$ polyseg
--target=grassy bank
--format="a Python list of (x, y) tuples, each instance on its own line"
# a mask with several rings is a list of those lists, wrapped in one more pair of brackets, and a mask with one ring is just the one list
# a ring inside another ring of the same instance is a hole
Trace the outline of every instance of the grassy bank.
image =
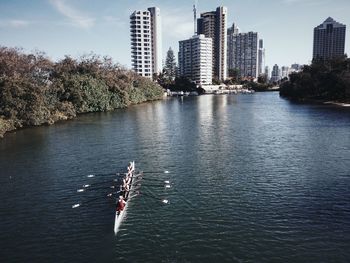
[(152, 81), (139, 76), (133, 72), (122, 67), (118, 64), (114, 64), (110, 58), (93, 55), (84, 56), (76, 60), (68, 56), (57, 62), (53, 62), (42, 53), (26, 54), (19, 49), (0, 47), (0, 136), (2, 137), (5, 132), (28, 126), (36, 126), (46, 124), (52, 124), (60, 120), (72, 119), (81, 113), (104, 111), (108, 111), (148, 101), (161, 99), (163, 95), (163, 89)]

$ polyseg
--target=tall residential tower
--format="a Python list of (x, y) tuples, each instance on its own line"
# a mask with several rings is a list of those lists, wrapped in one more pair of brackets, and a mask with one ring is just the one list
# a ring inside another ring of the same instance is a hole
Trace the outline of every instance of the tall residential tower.
[(250, 79), (256, 79), (263, 69), (263, 64), (264, 52), (262, 39), (260, 42), (260, 49), (259, 46), (259, 42), (258, 33), (254, 32), (243, 33), (239, 33), (234, 23), (231, 28), (228, 29), (228, 55), (227, 53), (228, 61), (228, 68), (229, 72), (233, 71), (237, 71), (240, 77)]
[(204, 85), (212, 83), (212, 39), (208, 38), (203, 35), (196, 35), (191, 38), (183, 41), (179, 41), (179, 51), (178, 55), (179, 67), (179, 74), (181, 77), (185, 77), (194, 82), (198, 85)]
[(216, 11), (206, 12), (201, 14), (200, 18), (197, 19), (197, 35), (202, 34), (206, 37), (212, 39), (213, 43), (212, 51), (213, 55), (213, 77), (217, 79), (222, 81), (227, 78), (227, 34), (226, 30), (227, 22), (227, 7), (217, 7)]
[(325, 60), (343, 56), (344, 54), (345, 42), (346, 26), (343, 24), (337, 22), (330, 17), (328, 17), (322, 24), (314, 28), (313, 56), (313, 60)]
[(130, 19), (131, 46), (132, 68), (135, 72), (144, 77), (151, 78), (154, 73), (159, 73), (162, 69), (162, 50), (160, 9), (156, 7), (152, 7), (145, 11), (135, 11), (131, 14)]

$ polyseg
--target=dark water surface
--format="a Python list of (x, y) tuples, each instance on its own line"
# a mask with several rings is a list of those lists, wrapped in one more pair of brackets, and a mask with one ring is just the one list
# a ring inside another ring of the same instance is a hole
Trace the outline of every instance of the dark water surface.
[[(278, 93), (261, 93), (252, 95), (232, 95), (177, 98), (132, 107), (128, 109), (107, 113), (84, 115), (75, 120), (61, 123), (48, 127), (30, 128), (6, 135), (0, 142), (0, 262), (350, 262), (350, 109), (318, 105), (298, 105), (279, 98)], [(111, 176), (98, 176), (87, 179), (87, 175), (121, 171), (130, 160), (135, 160), (138, 168), (148, 172), (170, 170), (170, 174), (148, 173), (144, 177), (172, 180), (173, 187), (167, 190), (156, 181), (143, 179), (140, 195), (130, 203), (126, 219), (116, 237), (113, 232), (114, 214), (113, 202), (103, 196), (110, 192)], [(76, 193), (77, 189), (87, 183), (96, 186), (85, 193)], [(164, 205), (157, 198), (168, 198), (171, 204)], [(72, 210), (72, 205), (82, 201), (81, 207)]]

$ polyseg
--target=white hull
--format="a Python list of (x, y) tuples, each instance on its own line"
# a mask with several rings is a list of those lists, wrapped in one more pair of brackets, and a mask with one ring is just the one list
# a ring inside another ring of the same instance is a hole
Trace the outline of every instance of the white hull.
[(128, 201), (127, 204), (125, 206), (123, 211), (119, 213), (119, 216), (117, 211), (115, 214), (115, 221), (114, 228), (114, 232), (116, 235), (118, 231), (122, 221), (125, 216), (128, 204)]
[[(119, 214), (119, 216), (117, 210), (115, 213), (115, 221), (114, 228), (114, 232), (116, 235), (122, 222), (124, 218), (128, 207), (128, 202), (129, 204), (130, 199), (128, 199), (123, 210)], [(129, 192), (129, 196), (130, 198), (132, 192), (134, 181), (135, 183), (135, 178), (132, 178), (131, 184)], [(133, 173), (133, 177), (136, 173), (135, 172), (135, 162), (133, 161), (132, 163), (134, 171)]]

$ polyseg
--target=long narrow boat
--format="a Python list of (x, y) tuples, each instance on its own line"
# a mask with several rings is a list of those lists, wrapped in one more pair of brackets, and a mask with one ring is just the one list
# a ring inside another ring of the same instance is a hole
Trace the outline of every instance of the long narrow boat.
[[(135, 176), (136, 175), (135, 168), (135, 164), (134, 160), (131, 164), (133, 169), (131, 182), (130, 184), (130, 188), (125, 199), (126, 199), (126, 203), (123, 210), (122, 211), (118, 213), (118, 211), (115, 212), (115, 221), (114, 228), (114, 232), (116, 235), (118, 231), (122, 221), (125, 216), (128, 206), (129, 203), (131, 199), (130, 197), (134, 187), (134, 182), (136, 181)], [(117, 197), (118, 199), (118, 194)]]

